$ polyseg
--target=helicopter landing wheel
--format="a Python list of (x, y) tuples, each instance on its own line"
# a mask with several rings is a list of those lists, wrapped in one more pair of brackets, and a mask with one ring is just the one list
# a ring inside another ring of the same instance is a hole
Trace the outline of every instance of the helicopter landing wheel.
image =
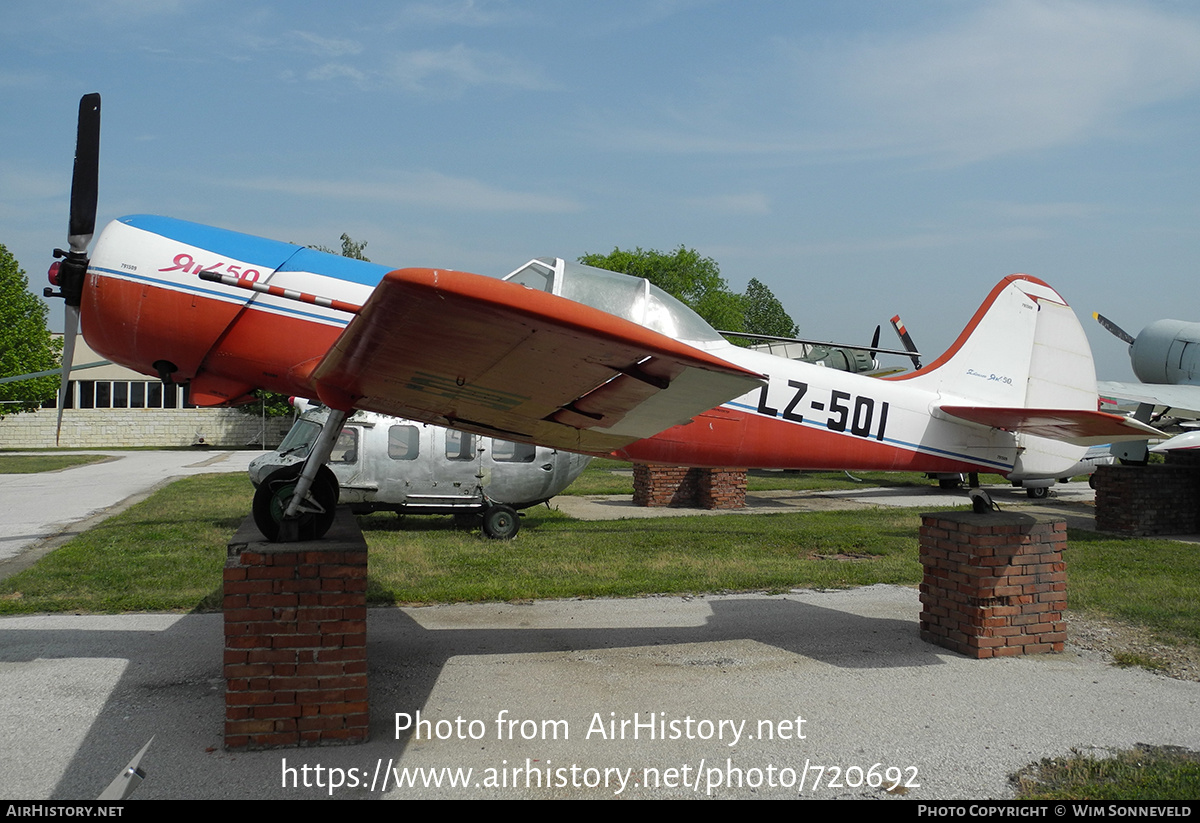
[(510, 539), (516, 535), (520, 526), (519, 517), (516, 511), (512, 507), (502, 504), (493, 504), (484, 512), (482, 523), (483, 532), (491, 539)]

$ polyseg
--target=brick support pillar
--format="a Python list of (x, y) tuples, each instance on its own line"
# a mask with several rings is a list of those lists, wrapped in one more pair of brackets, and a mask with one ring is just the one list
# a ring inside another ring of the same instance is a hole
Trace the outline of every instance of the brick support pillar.
[(1066, 522), (1049, 517), (1004, 512), (983, 514), (952, 511), (923, 514), (920, 532), (920, 559), (925, 571), (920, 596), (922, 606), (920, 625), (921, 639), (975, 658), (1054, 652), (1061, 652), (1065, 644), (1066, 573), (1062, 553), (1066, 545)]
[(1112, 465), (1099, 467), (1093, 476), (1093, 485), (1096, 490), (1096, 526), (1098, 530), (1134, 535), (1192, 534), (1200, 530), (1200, 467), (1177, 460), (1171, 460), (1166, 464), (1139, 466)]
[(342, 507), (330, 532), (322, 540), (291, 543), (266, 543), (249, 517), (229, 544), (224, 576), (226, 712), (225, 743), (226, 749), (254, 749), (354, 743), (367, 741), (369, 716), (367, 690), (366, 623), (367, 552), (365, 542), (352, 515)]
[(747, 473), (745, 469), (703, 469), (652, 465), (635, 463), (633, 505), (650, 507), (685, 507), (709, 509), (731, 509), (745, 507)]

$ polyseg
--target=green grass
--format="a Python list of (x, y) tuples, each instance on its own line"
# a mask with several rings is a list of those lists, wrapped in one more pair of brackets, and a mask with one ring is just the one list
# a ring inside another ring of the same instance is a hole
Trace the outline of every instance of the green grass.
[(1176, 747), (1139, 746), (1133, 749), (1117, 752), (1111, 757), (1095, 757), (1074, 752), (1071, 757), (1047, 759), (1023, 769), (1010, 779), (1018, 788), (1018, 800), (1110, 800), (1155, 802), (1168, 801), (1193, 801), (1200, 796), (1200, 754)]
[(220, 474), (191, 477), (171, 484), (144, 501), (107, 520), (41, 559), (34, 566), (0, 583), (0, 614), (43, 612), (103, 612), (188, 610), (219, 604), (222, 571), (228, 539), (249, 510), (251, 488), (247, 476)]
[(607, 596), (735, 590), (785, 590), (795, 587), (831, 588), (885, 583), (916, 584), (921, 578), (913, 514), (894, 510), (765, 515), (725, 515), (608, 521), (579, 521), (543, 508), (528, 510), (517, 539), (510, 541), (484, 541), (472, 532), (455, 530), (447, 518), (397, 518), (383, 513), (360, 519), (371, 551), (369, 599), (378, 603), (418, 603)]
[(107, 459), (104, 455), (90, 454), (49, 453), (33, 455), (10, 455), (0, 454), (0, 474), (21, 474), (54, 471), (101, 462)]
[[(856, 472), (828, 471), (789, 471), (749, 470), (747, 478), (748, 492), (780, 490), (801, 491), (837, 490), (870, 487), (935, 487), (936, 482), (917, 472)], [(595, 458), (577, 480), (562, 493), (566, 495), (629, 494), (633, 493), (632, 464), (612, 459)], [(983, 484), (1006, 484), (1005, 480), (996, 475), (980, 475)]]
[[(914, 510), (890, 509), (757, 515), (741, 514), (580, 522), (539, 506), (527, 512), (515, 541), (488, 541), (474, 531), (455, 530), (451, 517), (398, 518), (385, 512), (361, 519), (371, 552), (369, 599), (376, 603), (422, 603), (719, 591), (846, 587), (879, 583), (916, 584), (922, 574), (917, 558), (918, 519)], [(187, 477), (47, 555), (31, 568), (0, 583), (0, 614), (73, 611), (105, 612), (208, 609), (219, 605), (221, 571), (228, 539), (250, 509), (251, 487), (244, 474)], [(1200, 643), (1200, 554), (1193, 545), (1143, 538), (1125, 539), (1071, 530), (1066, 554), (1070, 608), (1145, 625), (1168, 642)]]
[(579, 477), (560, 494), (576, 496), (599, 494), (633, 494), (632, 468), (631, 463), (605, 458), (594, 458)]
[(1085, 613), (1100, 614), (1147, 627), (1162, 639), (1200, 643), (1200, 548), (1194, 544), (1147, 538), (1123, 538), (1070, 529), (1065, 557), (1068, 573), (1068, 602), (1071, 609)]

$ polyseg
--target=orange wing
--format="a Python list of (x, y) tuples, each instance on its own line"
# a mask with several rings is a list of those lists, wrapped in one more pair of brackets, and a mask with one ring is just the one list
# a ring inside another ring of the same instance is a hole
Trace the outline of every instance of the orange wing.
[(361, 408), (580, 452), (605, 453), (674, 426), (759, 386), (764, 378), (713, 355), (592, 307), (523, 286), (473, 274), (445, 270), (407, 269), (388, 273), (312, 374), (321, 400), (336, 408)]

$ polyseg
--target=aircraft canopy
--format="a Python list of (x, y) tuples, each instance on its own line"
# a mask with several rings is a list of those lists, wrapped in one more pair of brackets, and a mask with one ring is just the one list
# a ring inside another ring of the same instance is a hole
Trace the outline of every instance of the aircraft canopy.
[(726, 341), (702, 318), (682, 302), (645, 279), (567, 261), (561, 258), (536, 258), (506, 276), (504, 280), (573, 300), (641, 325), (671, 338), (704, 348), (713, 343), (726, 345)]

